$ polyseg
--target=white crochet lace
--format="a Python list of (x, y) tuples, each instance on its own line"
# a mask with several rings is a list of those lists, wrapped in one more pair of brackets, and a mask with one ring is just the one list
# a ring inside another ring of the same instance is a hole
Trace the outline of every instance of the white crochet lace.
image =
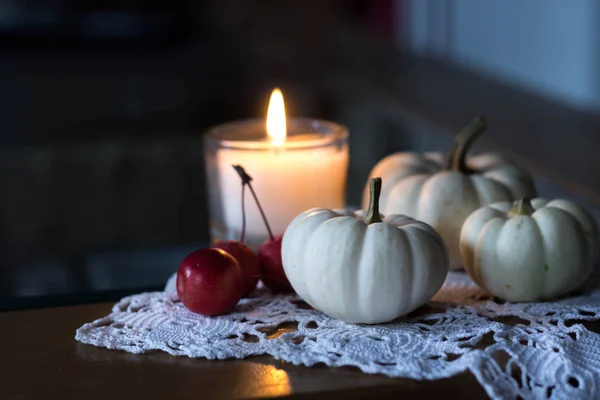
[[(371, 326), (347, 324), (311, 309), (294, 295), (275, 296), (262, 289), (257, 290), (254, 297), (242, 300), (231, 314), (213, 318), (203, 317), (190, 312), (177, 300), (172, 277), (164, 292), (145, 293), (124, 298), (114, 306), (111, 314), (81, 327), (76, 332), (76, 340), (96, 346), (139, 354), (160, 349), (175, 356), (202, 357), (210, 359), (243, 358), (253, 355), (266, 354), (293, 364), (311, 366), (320, 362), (332, 367), (354, 366), (365, 372), (422, 380), (446, 378), (470, 370), (491, 398), (580, 399), (600, 398), (600, 336), (585, 328), (580, 322), (600, 319), (600, 285), (594, 285), (580, 294), (554, 302), (519, 304), (496, 302), (474, 284), (463, 272), (451, 272), (444, 286), (432, 301), (409, 316), (393, 323)], [(280, 335), (273, 334), (284, 324), (295, 328)]]

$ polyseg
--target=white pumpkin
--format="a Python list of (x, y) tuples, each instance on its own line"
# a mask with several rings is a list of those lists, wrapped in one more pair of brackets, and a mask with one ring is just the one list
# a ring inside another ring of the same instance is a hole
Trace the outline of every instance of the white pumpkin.
[(551, 299), (568, 293), (577, 288), (588, 278), (591, 273), (597, 257), (598, 247), (598, 227), (592, 216), (581, 207), (567, 200), (549, 200), (539, 199), (522, 199), (513, 203), (505, 202), (489, 205), (474, 212), (465, 222), (461, 232), (460, 248), (466, 270), (475, 282), (497, 297), (514, 302), (534, 301)]
[(448, 254), (443, 240), (428, 224), (400, 215), (380, 216), (378, 209), (378, 199), (381, 187), (381, 178), (371, 179), (372, 200), (366, 216), (364, 212), (335, 211), (321, 208), (312, 209), (298, 215), (285, 230), (282, 245), (282, 260), (285, 273), (296, 293), (310, 305), (332, 317), (352, 323), (374, 324), (387, 322), (407, 314), (422, 305), (440, 289), (448, 272)]
[[(462, 265), (460, 258), (459, 245), (460, 230), (464, 221), (472, 212), (485, 205), (501, 201), (512, 201), (519, 198), (536, 196), (532, 177), (527, 173), (496, 154), (490, 153), (471, 157), (465, 161), (467, 151), (474, 140), (486, 127), (484, 119), (479, 116), (457, 134), (454, 146), (445, 162), (442, 153), (399, 153), (388, 156), (379, 162), (371, 172), (370, 177), (381, 176), (384, 182), (380, 206), (383, 214), (403, 214), (430, 224), (445, 239), (449, 252), (451, 269), (461, 269)], [(368, 203), (368, 191), (366, 187), (363, 199), (363, 209)]]

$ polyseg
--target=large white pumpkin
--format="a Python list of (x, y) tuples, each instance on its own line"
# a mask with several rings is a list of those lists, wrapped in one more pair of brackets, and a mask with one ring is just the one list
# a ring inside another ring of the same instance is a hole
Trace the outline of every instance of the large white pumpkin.
[[(535, 197), (535, 191), (532, 176), (496, 154), (491, 153), (483, 154), (466, 159), (467, 152), (474, 139), (487, 127), (483, 118), (478, 117), (457, 134), (454, 146), (446, 159), (441, 153), (397, 153), (383, 159), (371, 170), (370, 177), (379, 176), (383, 178), (383, 184), (380, 207), (383, 214), (402, 214), (426, 222), (439, 232), (446, 242), (450, 257), (450, 269), (462, 269), (459, 248), (459, 237), (463, 222), (472, 212), (485, 205), (501, 201), (512, 201), (522, 197)], [(368, 188), (364, 188), (363, 209), (368, 203)]]
[(443, 240), (428, 224), (400, 215), (380, 216), (377, 205), (382, 180), (376, 178), (371, 181), (372, 200), (368, 212), (355, 213), (318, 208), (309, 210), (297, 216), (285, 231), (282, 244), (282, 260), (285, 273), (296, 293), (310, 305), (332, 317), (353, 323), (365, 323), (370, 324), (387, 322), (407, 314), (422, 305), (440, 289), (448, 272), (448, 254)]
[(496, 296), (513, 302), (546, 300), (566, 294), (581, 285), (590, 275), (596, 260), (598, 251), (598, 227), (592, 216), (581, 207), (567, 200), (522, 199), (512, 204), (508, 202), (497, 203), (481, 208), (468, 217), (461, 231), (460, 248), (466, 270), (475, 282)]

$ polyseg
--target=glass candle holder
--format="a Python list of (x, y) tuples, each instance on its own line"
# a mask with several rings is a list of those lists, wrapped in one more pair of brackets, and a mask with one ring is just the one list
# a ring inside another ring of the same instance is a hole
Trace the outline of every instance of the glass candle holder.
[[(287, 120), (287, 136), (283, 145), (275, 146), (267, 137), (264, 119), (247, 120), (228, 123), (214, 127), (205, 136), (204, 143), (209, 202), (211, 241), (241, 239), (243, 221), (242, 208), (242, 180), (232, 165), (241, 165), (252, 178), (252, 186), (259, 200), (274, 235), (283, 234), (288, 224), (300, 213), (313, 207), (344, 208), (347, 169), (349, 160), (348, 152), (348, 132), (346, 128), (333, 122), (304, 118), (292, 118)], [(254, 250), (269, 237), (259, 209), (247, 187), (244, 199), (246, 222), (245, 243)]]

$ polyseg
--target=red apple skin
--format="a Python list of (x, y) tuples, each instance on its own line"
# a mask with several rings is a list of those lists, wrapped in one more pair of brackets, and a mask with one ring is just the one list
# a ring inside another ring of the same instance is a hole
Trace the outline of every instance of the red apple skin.
[(234, 308), (243, 295), (245, 287), (241, 267), (233, 256), (220, 249), (209, 248), (196, 250), (184, 258), (179, 267), (177, 275), (177, 292), (180, 300), (190, 311), (207, 316), (215, 316), (227, 313)]
[(274, 292), (279, 293), (289, 293), (294, 291), (286, 276), (282, 265), (281, 248), (283, 234), (274, 237), (274, 240), (268, 239), (260, 246), (257, 252), (261, 268), (261, 279), (266, 286)]
[(260, 265), (258, 256), (246, 245), (240, 241), (230, 240), (225, 241), (220, 241), (214, 244), (212, 247), (221, 249), (233, 256), (238, 262), (241, 268), (244, 280), (245, 290), (244, 296), (248, 296), (255, 288), (260, 276)]

